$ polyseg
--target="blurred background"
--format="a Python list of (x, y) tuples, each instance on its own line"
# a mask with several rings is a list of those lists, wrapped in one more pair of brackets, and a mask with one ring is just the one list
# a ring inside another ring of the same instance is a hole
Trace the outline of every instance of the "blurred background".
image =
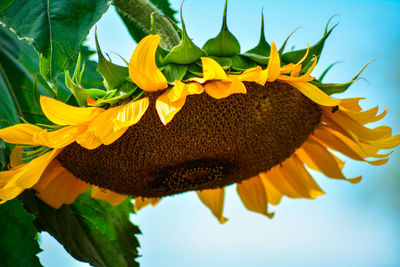
[[(375, 167), (346, 159), (344, 171), (349, 178), (363, 174), (362, 183), (355, 185), (342, 181), (331, 180), (316, 172), (311, 173), (327, 194), (314, 200), (295, 200), (284, 198), (280, 205), (271, 208), (276, 214), (272, 220), (246, 210), (236, 193), (235, 186), (230, 186), (226, 193), (224, 215), (230, 220), (221, 226), (193, 192), (163, 199), (156, 207), (145, 208), (132, 217), (133, 222), (139, 226), (143, 234), (139, 238), (141, 245), (139, 261), (142, 267), (157, 266), (374, 266), (400, 266), (400, 150), (396, 149), (386, 165)], [(230, 31), (240, 40), (242, 52), (254, 47), (259, 39), (261, 12), (264, 8), (267, 41), (276, 41), (278, 48), (295, 28), (301, 27), (291, 38), (287, 47), (304, 48), (308, 42), (312, 45), (322, 37), (326, 23), (331, 16), (337, 15), (331, 22), (339, 24), (327, 41), (320, 60), (313, 74), (318, 77), (332, 62), (342, 61), (326, 75), (325, 82), (341, 83), (350, 80), (366, 62), (376, 59), (362, 74), (363, 79), (356, 82), (341, 97), (367, 97), (361, 102), (364, 109), (379, 105), (381, 112), (389, 104), (389, 115), (378, 124), (391, 125), (395, 134), (400, 133), (400, 29), (400, 1), (316, 1), (230, 0), (228, 7), (228, 24)], [(224, 0), (185, 0), (183, 14), (189, 35), (199, 47), (207, 40), (217, 35), (221, 26)], [(104, 53), (116, 52), (128, 61), (136, 45), (132, 40), (112, 6), (97, 24), (99, 40)], [(61, 245), (47, 234), (41, 234), (41, 245), (44, 250), (39, 256), (44, 266), (89, 266), (75, 260), (64, 251)], [(94, 34), (92, 29), (86, 44), (95, 49)], [(171, 0), (174, 9), (178, 10), (182, 1)], [(122, 60), (112, 54), (113, 60), (122, 65)]]

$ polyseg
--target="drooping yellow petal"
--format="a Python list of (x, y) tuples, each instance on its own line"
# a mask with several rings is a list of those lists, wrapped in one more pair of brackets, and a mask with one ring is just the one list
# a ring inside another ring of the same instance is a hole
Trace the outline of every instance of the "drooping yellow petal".
[(49, 165), (43, 174), (40, 180), (34, 187), (37, 192), (37, 196), (43, 201), (47, 204), (54, 208), (58, 209), (64, 204), (69, 204), (73, 203), (78, 196), (89, 188), (89, 184), (86, 183), (78, 179), (63, 167), (57, 160), (53, 160), (52, 164)]
[(114, 126), (114, 131), (117, 131), (125, 127), (129, 127), (137, 123), (142, 117), (146, 111), (149, 105), (149, 99), (150, 98), (146, 97), (136, 101), (132, 101), (120, 107), (116, 115)]
[(40, 96), (40, 102), (42, 110), (46, 117), (52, 122), (59, 125), (76, 125), (88, 122), (104, 111), (103, 109), (95, 107), (76, 107), (68, 105), (62, 102), (46, 96)]
[(343, 174), (335, 158), (326, 148), (316, 141), (311, 137), (304, 143), (303, 143), (302, 147), (297, 150), (296, 153), (300, 160), (309, 167), (323, 173), (328, 177), (336, 179), (341, 179), (346, 180), (352, 183), (357, 183), (361, 181), (361, 176), (355, 178), (347, 179)]
[(186, 101), (186, 97), (182, 98), (177, 101), (174, 102), (170, 101), (169, 96), (169, 92), (168, 91), (160, 95), (156, 101), (156, 109), (159, 117), (161, 121), (164, 125), (167, 125), (182, 108), (184, 105)]
[(237, 184), (237, 192), (243, 203), (247, 209), (265, 215), (270, 218), (272, 218), (274, 214), (272, 213), (268, 213), (268, 201), (267, 194), (265, 190), (264, 185), (262, 181), (258, 175), (247, 180), (242, 181), (242, 182)]
[(10, 168), (11, 168), (15, 167), (19, 165), (23, 164), (23, 157), (22, 159), (23, 153), (23, 146), (21, 145), (15, 145), (10, 154), (10, 164), (9, 162)]
[(129, 74), (132, 80), (137, 86), (145, 91), (152, 92), (164, 89), (168, 87), (167, 80), (163, 74), (158, 68), (155, 61), (155, 57), (158, 45), (161, 39), (159, 35), (152, 35), (152, 34), (143, 38), (138, 44), (132, 55), (129, 66)]
[(76, 142), (83, 147), (87, 149), (91, 150), (95, 149), (101, 145), (102, 145), (102, 141), (101, 140), (93, 131), (89, 131), (87, 130), (81, 134), (76, 138)]
[(207, 94), (216, 99), (220, 99), (225, 98), (233, 94), (239, 93), (244, 94), (248, 93), (247, 92), (246, 88), (243, 83), (243, 82), (236, 80), (232, 81), (213, 81), (208, 83), (204, 85), (204, 88)]
[(33, 138), (35, 134), (43, 130), (39, 127), (35, 125), (29, 124), (18, 124), (2, 129), (0, 129), (0, 138), (4, 140), (5, 142), (9, 143), (18, 144), (37, 145)]
[(125, 200), (127, 196), (114, 192), (110, 190), (100, 188), (96, 186), (92, 186), (91, 197), (93, 198), (102, 200), (107, 202), (114, 206), (116, 206), (120, 204), (121, 202)]
[(388, 138), (381, 139), (369, 141), (370, 144), (380, 149), (391, 149), (399, 145), (400, 143), (400, 135), (395, 135), (395, 136)]
[(227, 80), (227, 75), (224, 70), (219, 64), (218, 62), (211, 58), (207, 57), (201, 57), (203, 72), (203, 76), (204, 82), (212, 80)]
[(0, 188), (0, 204), (2, 204), (9, 200), (13, 199), (23, 192), (26, 189), (13, 185), (11, 185), (5, 188)]
[(377, 106), (373, 108), (365, 111), (359, 112), (350, 111), (346, 110), (339, 110), (336, 112), (342, 112), (344, 113), (351, 118), (359, 123), (364, 125), (365, 124), (378, 121), (384, 118), (386, 115), (388, 111), (388, 105), (386, 108), (381, 114), (377, 115), (376, 115), (378, 110), (378, 106)]
[(13, 178), (13, 183), (17, 186), (23, 188), (30, 188), (36, 184), (39, 180), (41, 176), (49, 164), (63, 149), (55, 149), (43, 155), (34, 159), (25, 165)]
[(301, 65), (301, 64), (307, 57), (309, 53), (309, 45), (307, 42), (307, 48), (306, 52), (302, 58), (295, 64), (291, 63), (284, 66), (280, 69), (280, 72), (281, 74), (286, 73), (291, 73), (291, 76), (296, 77), (299, 75), (302, 66)]
[(282, 194), (291, 198), (299, 198), (304, 197), (304, 196), (296, 191), (283, 175), (282, 171), (283, 167), (284, 166), (278, 165), (277, 165), (268, 171), (268, 175), (264, 177), (264, 178), (268, 179), (269, 183), (270, 183)]
[(162, 198), (148, 198), (138, 197), (136, 198), (135, 199), (134, 208), (135, 212), (136, 212), (145, 207), (149, 205), (150, 203), (152, 206), (156, 206), (161, 199)]
[[(313, 137), (315, 138), (325, 146), (336, 151), (340, 152), (345, 155), (353, 159), (360, 161), (365, 161), (373, 165), (381, 165), (386, 163), (387, 159), (374, 161), (368, 161), (364, 159), (370, 156), (363, 150), (362, 150), (358, 144), (349, 138), (342, 134), (326, 126), (321, 125), (314, 130)], [(372, 156), (379, 157), (387, 157), (389, 154), (383, 155), (376, 155), (376, 154)]]
[(287, 81), (285, 82), (299, 90), (300, 92), (311, 100), (320, 105), (325, 106), (335, 106), (340, 104), (341, 100), (332, 98), (323, 92), (317, 87), (309, 83), (303, 82), (295, 82)]
[(264, 86), (267, 81), (268, 77), (268, 70), (263, 70), (260, 65), (255, 67), (247, 70), (240, 74), (236, 75), (229, 75), (228, 78), (230, 78), (234, 80), (245, 81), (250, 82), (254, 82), (260, 85)]
[(175, 80), (174, 85), (171, 89), (167, 91), (168, 93), (168, 97), (171, 102), (174, 102), (186, 97), (186, 96), (196, 94), (200, 94), (204, 92), (204, 89), (202, 85), (196, 82), (184, 83), (178, 80)]
[(214, 216), (218, 219), (221, 224), (225, 223), (228, 220), (223, 215), (224, 200), (225, 192), (224, 188), (219, 188), (217, 189), (213, 189), (197, 191), (197, 194), (200, 199), (203, 203), (205, 205), (210, 209)]
[(358, 98), (354, 98), (342, 99), (341, 104), (341, 106), (348, 110), (356, 112), (361, 112), (362, 110), (361, 106), (359, 105), (359, 101), (365, 99), (365, 98), (360, 97)]
[(60, 129), (48, 132), (47, 128), (35, 134), (33, 139), (35, 143), (52, 148), (61, 148), (66, 146), (72, 143), (76, 140), (78, 136), (86, 130), (87, 126), (86, 124), (78, 125), (66, 126)]
[(276, 205), (278, 205), (280, 202), (283, 196), (283, 194), (270, 182), (269, 177), (269, 176), (273, 174), (270, 172), (262, 172), (264, 173), (260, 173), (259, 176), (263, 183), (268, 199), (269, 204)]
[(293, 156), (281, 163), (282, 167), (280, 171), (283, 177), (297, 193), (301, 195), (301, 197), (313, 199), (325, 193), (322, 190), (317, 184), (297, 157)]
[(270, 55), (267, 68), (268, 72), (268, 76), (267, 81), (269, 82), (273, 82), (279, 77), (280, 73), (280, 67), (281, 69), (280, 63), (280, 59), (279, 54), (277, 50), (276, 46), (274, 42), (272, 42), (271, 45)]

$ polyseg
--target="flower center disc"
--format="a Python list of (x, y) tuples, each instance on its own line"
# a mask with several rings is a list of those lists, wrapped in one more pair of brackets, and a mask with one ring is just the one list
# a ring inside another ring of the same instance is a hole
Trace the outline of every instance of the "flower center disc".
[(235, 94), (223, 99), (216, 100), (205, 94), (188, 96), (183, 108), (167, 126), (163, 125), (158, 117), (154, 105), (159, 93), (150, 95), (150, 106), (140, 121), (128, 129), (124, 135), (112, 144), (107, 146), (103, 145), (93, 150), (88, 150), (75, 143), (68, 146), (59, 154), (58, 158), (62, 165), (83, 181), (124, 194), (129, 194), (135, 197), (160, 197), (192, 190), (211, 189), (221, 187), (247, 179), (266, 171), (288, 158), (308, 137), (320, 121), (321, 114), (319, 106), (304, 96), (296, 89), (285, 83), (267, 83), (264, 87), (252, 82), (246, 82), (247, 94)]

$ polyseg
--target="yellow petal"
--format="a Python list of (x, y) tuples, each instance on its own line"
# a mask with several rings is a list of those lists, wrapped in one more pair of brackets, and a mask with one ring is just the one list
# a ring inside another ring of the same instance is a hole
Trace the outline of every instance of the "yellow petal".
[[(387, 159), (383, 160), (373, 161), (368, 161), (363, 158), (370, 157), (358, 144), (349, 138), (342, 134), (326, 126), (319, 126), (314, 130), (313, 137), (317, 139), (318, 141), (322, 143), (327, 147), (336, 151), (338, 151), (347, 156), (353, 159), (360, 161), (365, 161), (373, 165), (381, 165), (386, 163)], [(373, 155), (376, 157), (385, 157), (389, 155)]]
[(297, 77), (299, 74), (302, 66), (300, 64), (307, 58), (309, 51), (309, 45), (307, 42), (307, 48), (306, 52), (302, 58), (295, 64), (291, 63), (286, 65), (281, 68), (280, 72), (283, 73), (290, 73), (291, 71), (291, 76)]
[(268, 213), (268, 200), (264, 185), (262, 181), (258, 175), (254, 177), (237, 184), (237, 192), (243, 203), (247, 209), (265, 215), (270, 218), (272, 218), (274, 214), (272, 213)]
[(95, 149), (101, 145), (102, 145), (102, 142), (100, 138), (92, 131), (85, 131), (76, 138), (76, 142), (83, 147), (87, 149), (91, 150)]
[(41, 96), (40, 101), (41, 107), (43, 112), (48, 119), (54, 123), (60, 125), (76, 125), (88, 122), (104, 111), (103, 109), (95, 107), (77, 107), (71, 106), (59, 101), (49, 97)]
[(211, 58), (207, 57), (201, 57), (203, 72), (203, 76), (204, 82), (212, 80), (227, 80), (227, 76), (224, 70), (218, 63), (218, 62)]
[(9, 200), (13, 199), (23, 192), (25, 189), (17, 186), (11, 185), (12, 186), (2, 189), (0, 187), (0, 204), (2, 204)]
[(282, 176), (298, 194), (302, 197), (307, 198), (311, 198), (313, 199), (319, 196), (324, 194), (324, 193), (311, 176), (306, 169), (300, 160), (296, 157), (292, 156), (280, 164), (282, 164), (281, 172)]
[(354, 178), (347, 179), (343, 174), (335, 158), (326, 148), (316, 141), (311, 137), (304, 143), (301, 148), (296, 151), (296, 154), (302, 162), (306, 164), (309, 167), (323, 173), (328, 177), (336, 179), (341, 179), (346, 180), (352, 183), (357, 183), (361, 181), (361, 176)]
[(10, 154), (10, 162), (9, 164), (11, 168), (15, 167), (19, 165), (23, 164), (23, 157), (22, 159), (23, 153), (23, 146), (19, 145), (15, 145)]
[(178, 80), (175, 80), (174, 85), (171, 89), (167, 91), (168, 93), (168, 97), (171, 102), (174, 102), (179, 100), (189, 95), (198, 94), (204, 93), (204, 89), (202, 85), (196, 82), (186, 83), (184, 83)]
[(120, 204), (121, 202), (125, 200), (127, 196), (106, 189), (102, 189), (96, 186), (92, 186), (91, 198), (98, 199), (105, 201), (114, 206), (116, 206)]
[(45, 172), (43, 174), (40, 180), (34, 187), (37, 192), (37, 196), (43, 201), (47, 204), (54, 208), (58, 209), (64, 204), (69, 204), (73, 203), (78, 196), (89, 188), (89, 184), (86, 183), (78, 179), (72, 174), (63, 167), (57, 160), (53, 160), (53, 164), (49, 165)]
[(23, 188), (29, 188), (35, 185), (39, 180), (41, 176), (51, 161), (60, 153), (62, 149), (55, 149), (43, 155), (34, 159), (25, 165), (22, 170), (13, 177), (13, 181), (16, 186)]
[(378, 121), (384, 118), (386, 115), (388, 111), (388, 105), (386, 108), (381, 114), (377, 115), (376, 115), (378, 111), (378, 106), (377, 106), (373, 108), (365, 111), (360, 112), (356, 112), (347, 110), (339, 110), (336, 112), (342, 112), (344, 113), (351, 118), (359, 123), (364, 125), (365, 124)]
[(359, 101), (365, 99), (360, 97), (361, 98), (354, 98), (342, 99), (341, 102), (341, 106), (348, 110), (356, 112), (361, 112), (362, 110), (361, 106), (359, 105)]
[(33, 145), (37, 145), (33, 138), (35, 134), (43, 130), (39, 127), (35, 125), (29, 124), (18, 124), (0, 130), (0, 138), (4, 140), (5, 142), (9, 143), (20, 144)]
[(277, 189), (277, 191), (286, 196), (293, 198), (297, 198), (304, 197), (296, 191), (286, 179), (283, 175), (282, 172), (283, 166), (279, 165), (276, 165), (268, 171), (268, 175), (266, 176), (261, 175), (260, 177), (263, 177), (263, 182), (266, 178), (270, 184), (272, 184), (273, 187)]
[(267, 81), (269, 82), (273, 82), (279, 77), (280, 73), (280, 67), (281, 69), (280, 63), (280, 59), (279, 54), (277, 50), (276, 46), (274, 42), (272, 42), (271, 45), (270, 55), (268, 64), (267, 68), (268, 72), (268, 77)]
[(161, 121), (164, 125), (167, 125), (182, 108), (184, 105), (186, 100), (186, 96), (174, 102), (170, 101), (169, 95), (169, 91), (168, 91), (160, 95), (156, 101), (156, 109), (159, 117)]
[(260, 85), (264, 86), (267, 81), (268, 77), (268, 70), (262, 70), (261, 66), (256, 66), (256, 67), (249, 69), (238, 75), (229, 75), (228, 79), (229, 78), (236, 80), (243, 81), (254, 82)]
[(157, 35), (148, 35), (141, 40), (138, 44), (132, 55), (129, 66), (129, 74), (132, 80), (137, 86), (145, 91), (153, 92), (155, 91), (162, 90), (168, 87), (167, 81), (164, 75), (158, 68), (155, 61), (155, 55), (161, 38)]
[(138, 197), (136, 198), (135, 199), (134, 208), (135, 212), (136, 212), (145, 207), (149, 205), (150, 203), (152, 206), (156, 206), (161, 199), (162, 198), (148, 198)]
[(132, 101), (124, 105), (120, 106), (116, 115), (115, 121), (114, 124), (114, 130), (115, 132), (123, 128), (132, 126), (133, 125), (137, 123), (142, 117), (146, 111), (149, 105), (149, 99), (150, 98), (146, 97), (136, 101)]
[(61, 148), (66, 146), (72, 143), (76, 140), (78, 136), (86, 130), (87, 126), (86, 124), (82, 124), (84, 125), (79, 125), (67, 126), (57, 130), (49, 132), (45, 129), (40, 132), (36, 133), (33, 138), (35, 142), (41, 145), (46, 146), (52, 148)]
[(316, 103), (323, 106), (335, 106), (340, 104), (342, 100), (334, 99), (332, 98), (323, 92), (317, 87), (309, 83), (303, 82), (294, 82), (288, 81), (285, 83), (287, 83), (292, 86), (299, 90), (301, 93)]
[(224, 188), (219, 188), (217, 189), (213, 189), (197, 191), (197, 194), (200, 199), (203, 203), (205, 205), (210, 209), (214, 216), (218, 219), (221, 224), (225, 223), (228, 219), (223, 216), (224, 198), (225, 192)]
[(270, 172), (265, 172), (267, 173), (260, 173), (259, 176), (263, 183), (268, 199), (269, 204), (276, 205), (278, 205), (280, 202), (283, 196), (283, 195), (270, 181), (269, 175), (274, 175)]
[(204, 85), (204, 88), (207, 94), (216, 99), (220, 99), (225, 98), (233, 94), (239, 93), (246, 94), (247, 92), (246, 88), (243, 83), (243, 82), (235, 80), (236, 81), (213, 81), (208, 83)]
[(380, 149), (390, 149), (395, 147), (399, 145), (400, 143), (400, 135), (395, 135), (395, 136), (388, 138), (381, 139), (370, 141), (368, 142), (372, 145)]

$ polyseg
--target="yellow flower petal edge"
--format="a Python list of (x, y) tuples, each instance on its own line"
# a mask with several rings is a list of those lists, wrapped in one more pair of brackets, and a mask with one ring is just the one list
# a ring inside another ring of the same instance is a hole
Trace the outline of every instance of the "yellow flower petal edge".
[(136, 199), (135, 197), (134, 208), (135, 212), (136, 212), (145, 207), (151, 204), (153, 207), (157, 205), (161, 199), (162, 198), (149, 198), (137, 197)]
[(105, 110), (95, 107), (75, 107), (49, 97), (41, 96), (40, 99), (40, 104), (43, 112), (48, 119), (52, 122), (58, 125), (76, 125), (88, 122)]
[(268, 71), (268, 76), (267, 81), (269, 82), (273, 82), (279, 77), (281, 70), (279, 53), (278, 52), (276, 46), (274, 42), (272, 42), (271, 45), (270, 55), (267, 69)]
[(140, 88), (145, 91), (152, 92), (162, 90), (168, 87), (167, 80), (163, 74), (158, 68), (155, 61), (155, 56), (161, 37), (157, 35), (148, 35), (141, 40), (138, 44), (132, 55), (129, 66), (129, 74), (133, 82)]
[(223, 212), (225, 193), (225, 189), (223, 188), (217, 188), (219, 189), (214, 189), (197, 191), (197, 194), (199, 198), (203, 203), (203, 204), (207, 206), (213, 214), (218, 220), (221, 224), (224, 224), (228, 219), (223, 216)]
[(208, 83), (204, 85), (204, 88), (207, 94), (216, 99), (220, 99), (225, 98), (233, 94), (239, 93), (244, 94), (248, 93), (247, 92), (246, 88), (244, 85), (241, 81), (235, 80), (237, 81), (213, 81)]
[(38, 133), (42, 131), (42, 128), (39, 127), (35, 125), (25, 123), (23, 124), (17, 124), (0, 130), (0, 138), (4, 141), (8, 143), (18, 144), (35, 145), (37, 144), (35, 140), (34, 141), (34, 136)]
[(227, 80), (227, 75), (224, 70), (219, 64), (218, 62), (211, 58), (207, 57), (201, 57), (203, 72), (203, 74), (204, 82), (212, 80)]

